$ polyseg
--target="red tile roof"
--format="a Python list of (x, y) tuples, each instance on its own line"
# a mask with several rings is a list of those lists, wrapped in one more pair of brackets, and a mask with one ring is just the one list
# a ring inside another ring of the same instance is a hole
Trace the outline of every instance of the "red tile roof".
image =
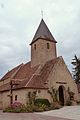
[(6, 73), (1, 79), (2, 80), (4, 80), (10, 78), (12, 76), (15, 71), (16, 73), (16, 70), (23, 64), (21, 64), (19, 65)]
[[(13, 81), (13, 83), (16, 83), (17, 85), (15, 85), (13, 86), (13, 89), (19, 89), (19, 88), (47, 89), (49, 87), (47, 86), (46, 81), (47, 81), (48, 77), (53, 67), (54, 67), (54, 64), (56, 63), (57, 59), (54, 59), (47, 62), (46, 62), (46, 64), (42, 67), (42, 69), (40, 70), (39, 74), (36, 74), (36, 72), (38, 69), (39, 68), (39, 65), (38, 66), (34, 67), (33, 68), (31, 67), (31, 62), (29, 62), (25, 64), (22, 64), (16, 67), (7, 73), (1, 80), (6, 80), (7, 78), (10, 78)], [(10, 83), (5, 84), (0, 87), (0, 91), (9, 90), (10, 89)], [(19, 84), (17, 84), (18, 82)]]
[(0, 87), (0, 91), (3, 91), (10, 90), (10, 83), (7, 83), (1, 86)]
[(29, 63), (24, 64), (18, 72), (14, 77), (14, 79), (25, 79), (25, 78), (29, 80), (34, 73), (37, 69), (39, 66), (37, 66), (33, 68), (31, 68), (31, 62), (27, 62)]

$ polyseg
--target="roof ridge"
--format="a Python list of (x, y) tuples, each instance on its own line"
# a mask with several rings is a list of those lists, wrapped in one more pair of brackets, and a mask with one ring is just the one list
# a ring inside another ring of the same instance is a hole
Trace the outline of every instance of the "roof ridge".
[(15, 77), (15, 76), (24, 64), (22, 63), (19, 67), (12, 75), (10, 78), (11, 79)]
[[(24, 63), (20, 64), (8, 71), (0, 80), (0, 81), (4, 80), (8, 78), (9, 78), (11, 77), (4, 78), (13, 71), (15, 72), (17, 68), (18, 69), (22, 64)], [(11, 75), (12, 77), (12, 74)]]
[[(43, 76), (43, 74), (45, 71), (46, 65), (48, 67), (49, 65), (50, 67), (48, 71), (49, 72), (46, 80), (47, 81), (49, 75), (54, 66), (55, 62), (56, 64), (57, 59), (58, 58), (54, 59), (53, 59), (49, 61), (47, 61), (43, 67), (40, 72), (40, 75)], [(50, 63), (53, 62), (53, 64)], [(51, 64), (52, 65), (50, 65), (50, 64)]]
[(31, 77), (25, 86), (26, 88), (31, 81), (34, 76), (34, 75), (38, 75), (40, 74), (36, 74), (36, 73), (40, 66), (39, 66), (35, 72)]
[(40, 75), (40, 72), (43, 67), (44, 66), (40, 65), (39, 66), (35, 72), (35, 75)]

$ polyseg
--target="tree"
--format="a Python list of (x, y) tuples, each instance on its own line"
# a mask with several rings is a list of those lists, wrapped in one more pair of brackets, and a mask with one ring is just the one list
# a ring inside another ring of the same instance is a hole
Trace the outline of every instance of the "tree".
[(80, 59), (78, 58), (77, 57), (75, 54), (74, 59), (71, 60), (73, 60), (72, 63), (73, 67), (74, 65), (73, 70), (73, 77), (76, 83), (80, 83)]

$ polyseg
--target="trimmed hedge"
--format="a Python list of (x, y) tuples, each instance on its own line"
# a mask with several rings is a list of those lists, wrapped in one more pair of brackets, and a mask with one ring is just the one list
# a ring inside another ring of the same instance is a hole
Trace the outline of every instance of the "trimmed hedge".
[(50, 103), (48, 99), (36, 99), (34, 103), (36, 105), (42, 104), (43, 106), (43, 104), (49, 107), (50, 107), (51, 104)]

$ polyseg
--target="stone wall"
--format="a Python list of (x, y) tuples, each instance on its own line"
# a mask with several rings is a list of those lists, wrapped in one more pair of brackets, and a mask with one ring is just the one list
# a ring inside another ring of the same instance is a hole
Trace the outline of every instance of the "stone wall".
[[(31, 66), (33, 67), (37, 65), (46, 63), (46, 61), (48, 61), (57, 57), (56, 53), (57, 55), (56, 50), (56, 43), (45, 40), (42, 40), (40, 39), (38, 40), (34, 43), (31, 45)], [(49, 43), (49, 50), (47, 47), (47, 43)], [(35, 50), (35, 46), (36, 44), (36, 48)]]
[[(28, 92), (32, 92), (36, 90), (30, 89), (20, 89), (18, 90), (14, 90), (13, 93), (13, 102), (16, 102), (15, 99), (16, 94), (17, 96), (17, 102), (20, 102), (23, 104), (25, 104), (29, 101), (28, 96)], [(0, 94), (0, 101), (1, 99), (0, 104), (0, 109), (2, 109), (3, 107), (3, 109), (9, 106), (10, 104), (10, 99), (9, 94), (10, 96), (10, 91), (6, 91)], [(37, 94), (36, 98), (45, 98), (50, 100), (51, 99), (49, 93), (48, 95), (47, 90), (43, 89), (45, 90), (42, 89), (41, 90), (37, 90)]]
[(79, 95), (79, 100), (77, 101), (80, 101), (80, 92)]
[(66, 101), (68, 98), (69, 97), (68, 92), (68, 87), (69, 87), (71, 92), (76, 93), (74, 95), (74, 99), (77, 100), (79, 99), (78, 94), (77, 85), (76, 84), (72, 78), (72, 77), (65, 63), (64, 62), (63, 58), (61, 57), (59, 57), (57, 62), (54, 66), (54, 67), (49, 76), (48, 79), (49, 83), (48, 81), (48, 85), (50, 88), (53, 87), (57, 90), (59, 89), (59, 86), (63, 86), (64, 88), (64, 92), (65, 104), (66, 102)]

